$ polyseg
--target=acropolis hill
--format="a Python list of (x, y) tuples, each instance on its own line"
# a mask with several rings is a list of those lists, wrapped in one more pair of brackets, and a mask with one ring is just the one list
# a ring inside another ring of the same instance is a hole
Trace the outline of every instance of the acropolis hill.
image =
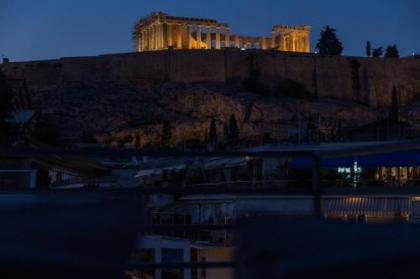
[[(191, 36), (191, 42), (184, 41), (187, 28), (179, 35), (180, 27), (149, 27), (155, 16), (165, 24), (177, 22), (181, 19), (155, 13), (151, 18), (141, 19), (134, 29), (140, 35), (135, 53), (66, 58), (54, 60), (8, 63), (1, 65), (8, 78), (14, 81), (15, 92), (27, 91), (31, 97), (33, 108), (41, 111), (57, 125), (64, 128), (64, 133), (71, 138), (91, 133), (105, 142), (128, 139), (139, 133), (145, 143), (159, 141), (162, 120), (172, 121), (176, 141), (192, 138), (205, 139), (210, 120), (215, 117), (221, 135), (224, 125), (232, 113), (237, 116), (242, 136), (259, 136), (269, 133), (277, 139), (287, 138), (287, 130), (301, 116), (322, 116), (322, 126), (333, 125), (339, 119), (347, 126), (364, 125), (384, 117), (390, 109), (393, 89), (395, 85), (402, 108), (401, 114), (415, 125), (420, 119), (420, 106), (418, 102), (420, 94), (420, 59), (414, 56), (399, 59), (393, 58), (371, 58), (336, 56), (324, 56), (306, 52), (308, 45), (302, 48), (303, 40), (291, 51), (282, 51), (292, 40), (284, 40), (286, 34), (275, 32), (273, 41), (266, 38), (257, 39), (243, 36), (228, 36), (229, 47), (225, 47), (226, 37), (219, 50), (217, 22), (195, 20), (196, 33)], [(315, 98), (302, 99), (285, 96), (278, 88), (283, 80), (291, 80), (303, 86)], [(250, 78), (257, 78), (264, 88), (264, 93), (251, 92), (244, 87), (244, 81)], [(160, 36), (171, 33), (168, 40), (150, 40), (148, 33), (155, 28), (163, 30)], [(197, 26), (208, 27), (211, 22), (213, 31), (208, 36), (213, 40), (211, 49), (204, 39), (210, 33), (201, 34)], [(264, 47), (274, 41), (273, 48)], [(182, 46), (176, 42), (181, 35)], [(240, 37), (239, 46), (234, 42)], [(220, 28), (228, 28), (221, 23)], [(174, 45), (169, 48), (171, 40)]]

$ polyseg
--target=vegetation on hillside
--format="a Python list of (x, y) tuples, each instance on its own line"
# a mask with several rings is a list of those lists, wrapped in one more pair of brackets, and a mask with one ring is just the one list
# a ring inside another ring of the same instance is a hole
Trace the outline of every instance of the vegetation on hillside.
[(385, 54), (385, 58), (398, 58), (400, 57), (399, 52), (399, 51), (396, 45), (394, 44), (395, 45), (391, 45), (386, 48)]
[(341, 41), (339, 39), (336, 34), (336, 29), (332, 28), (328, 25), (321, 30), (320, 38), (316, 46), (316, 50), (317, 49), (319, 54), (328, 55), (341, 55), (341, 54), (343, 50), (343, 45)]
[(382, 57), (383, 53), (383, 47), (377, 47), (379, 48), (374, 48), (372, 52), (372, 56), (376, 58)]
[(161, 147), (164, 148), (171, 148), (173, 143), (172, 140), (172, 129), (170, 121), (164, 121), (163, 123), (161, 137)]
[(366, 56), (369, 57), (372, 55), (371, 46), (371, 44), (369, 40), (368, 41), (367, 39), (365, 48), (366, 52)]

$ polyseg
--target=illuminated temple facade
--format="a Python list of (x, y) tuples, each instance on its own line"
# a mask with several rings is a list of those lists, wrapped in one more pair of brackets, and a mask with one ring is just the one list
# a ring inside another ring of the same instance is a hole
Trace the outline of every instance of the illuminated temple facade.
[(139, 20), (134, 27), (133, 36), (136, 52), (170, 49), (215, 49), (230, 48), (253, 49), (273, 49), (282, 51), (299, 52), (310, 52), (310, 36), (311, 26), (305, 25), (294, 26), (278, 25), (273, 26), (270, 36), (248, 36), (237, 34), (231, 34), (229, 25), (224, 23), (220, 23), (215, 20), (199, 18), (170, 16), (161, 12), (156, 12)]

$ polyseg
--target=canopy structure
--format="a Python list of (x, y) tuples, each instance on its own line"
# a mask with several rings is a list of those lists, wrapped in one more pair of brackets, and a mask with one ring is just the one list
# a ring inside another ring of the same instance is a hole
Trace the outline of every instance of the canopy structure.
[(254, 148), (249, 151), (260, 153), (265, 153), (270, 152), (274, 154), (279, 154), (284, 151), (286, 157), (290, 158), (291, 167), (298, 168), (311, 168), (313, 163), (313, 158), (316, 157), (320, 158), (321, 167), (327, 168), (344, 167), (352, 167), (357, 164), (358, 167), (372, 168), (370, 167), (420, 166), (420, 143), (417, 139), (413, 141), (374, 142), (331, 143), (304, 145), (276, 144)]
[(176, 172), (183, 171), (187, 169), (199, 169), (208, 170), (224, 168), (232, 168), (242, 166), (246, 166), (248, 159), (243, 157), (235, 158), (229, 158), (217, 157), (215, 158), (209, 158), (205, 160), (198, 160), (182, 158), (177, 160), (176, 159), (168, 160), (160, 160), (144, 163), (139, 165), (140, 171), (137, 173), (136, 178), (148, 176), (158, 176), (166, 172)]
[[(411, 151), (393, 152), (380, 154), (366, 155), (360, 155), (348, 156), (333, 158), (325, 158), (321, 159), (321, 167), (325, 168), (348, 167), (352, 167), (356, 165), (359, 167), (369, 168), (380, 167), (396, 167), (394, 166), (405, 167), (420, 166), (420, 150), (415, 150)], [(312, 164), (312, 160), (304, 158), (295, 158), (291, 160), (291, 167), (298, 168), (311, 168)]]

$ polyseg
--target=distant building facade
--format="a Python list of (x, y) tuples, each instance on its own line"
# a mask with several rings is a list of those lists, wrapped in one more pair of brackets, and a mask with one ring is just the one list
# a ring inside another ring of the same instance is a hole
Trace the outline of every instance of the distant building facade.
[(133, 36), (135, 44), (135, 50), (138, 52), (160, 50), (171, 48), (178, 49), (219, 49), (231, 47), (245, 49), (273, 49), (282, 51), (299, 52), (310, 52), (310, 36), (311, 26), (307, 25), (292, 26), (280, 25), (273, 26), (270, 36), (247, 36), (236, 34), (231, 34), (229, 25), (224, 23), (220, 23), (213, 19), (209, 19), (186, 17), (179, 17), (171, 16), (161, 12), (156, 12), (139, 20), (134, 27)]

